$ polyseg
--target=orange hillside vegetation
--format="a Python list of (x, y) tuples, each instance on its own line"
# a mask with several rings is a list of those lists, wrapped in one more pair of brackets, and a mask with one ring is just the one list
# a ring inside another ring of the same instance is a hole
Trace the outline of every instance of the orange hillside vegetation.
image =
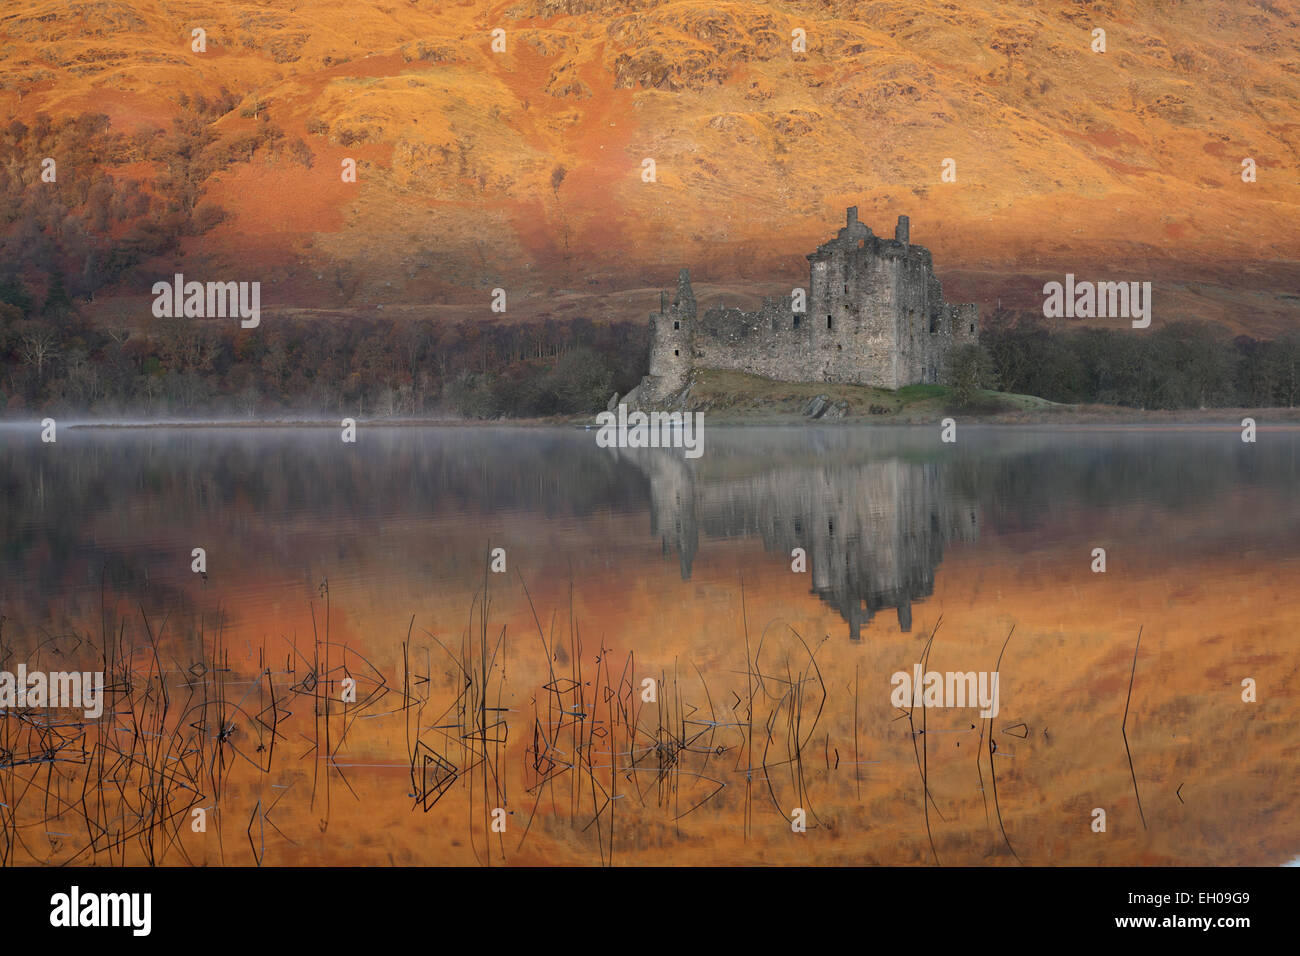
[[(202, 164), (200, 199), (226, 215), (141, 268), (262, 280), (264, 310), (469, 316), (486, 310), (492, 287), (509, 290), (511, 318), (543, 314), (642, 319), (681, 265), (693, 268), (705, 303), (743, 304), (807, 280), (803, 255), (834, 232), (849, 204), (879, 233), (908, 213), (914, 240), (931, 248), (949, 300), (1038, 308), (1043, 282), (1071, 271), (1083, 278), (1153, 280), (1162, 315), (1210, 319), (1261, 336), (1293, 326), (1299, 285), (1300, 14), (1290, 0), (1047, 2), (913, 0), (908, 3), (544, 0), (492, 3), (421, 0), (277, 0), (170, 3), (163, 0), (8, 0), (0, 12), (0, 107), (23, 123), (103, 112), (117, 134), (170, 130), (177, 117), (201, 122), (224, 158)], [(145, 289), (124, 281), (102, 291), (86, 309), (106, 315), (147, 311)], [(161, 177), (163, 164), (124, 154), (102, 160), (115, 179)], [(193, 98), (218, 99), (225, 88), (233, 108), (198, 114)], [(358, 161), (358, 183), (340, 181), (344, 158)], [(1244, 157), (1257, 163), (1258, 182), (1241, 181)], [(1090, 50), (1094, 28), (1106, 30), (1106, 52)], [(791, 51), (794, 30), (806, 31), (807, 53)], [(941, 182), (941, 164), (954, 159), (957, 182)], [(492, 30), (504, 30), (505, 52), (492, 51)], [(190, 48), (198, 28), (206, 31), (206, 53)], [(643, 160), (655, 161), (655, 182), (643, 182)], [(41, 156), (19, 159), (37, 172)]]

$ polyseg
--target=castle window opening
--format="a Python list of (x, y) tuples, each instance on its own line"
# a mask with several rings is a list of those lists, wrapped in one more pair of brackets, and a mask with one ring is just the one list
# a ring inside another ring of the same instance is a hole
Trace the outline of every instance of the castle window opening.
[(798, 329), (800, 325), (800, 316), (796, 314), (793, 318), (793, 328)]
[(930, 326), (929, 330), (931, 334), (936, 334), (938, 331), (938, 319), (936, 314), (932, 314), (930, 318)]
[(680, 330), (680, 321), (674, 321), (673, 326), (675, 331), (676, 330)]
[(833, 329), (833, 321), (831, 315), (827, 315), (827, 329), (829, 330)]
[(972, 322), (969, 327), (971, 333), (973, 334), (975, 331), (975, 326)]
[(678, 349), (674, 349), (674, 356), (679, 356), (680, 354), (679, 350)]

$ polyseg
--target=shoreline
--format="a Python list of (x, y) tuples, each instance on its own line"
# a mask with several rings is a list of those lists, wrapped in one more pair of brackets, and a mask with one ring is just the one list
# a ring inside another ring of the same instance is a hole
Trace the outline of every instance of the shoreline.
[[(746, 416), (705, 414), (705, 425), (715, 428), (797, 427), (826, 428), (914, 428), (938, 426), (943, 418), (952, 417), (961, 425), (1033, 430), (1045, 427), (1073, 430), (1241, 430), (1243, 418), (1253, 418), (1258, 430), (1300, 430), (1300, 409), (1223, 409), (1220, 416), (1209, 417), (1204, 410), (1109, 414), (987, 415), (946, 412), (937, 415), (887, 419), (859, 415), (836, 419), (811, 419), (800, 416)], [(340, 429), (341, 423), (333, 420), (298, 419), (256, 420), (96, 421), (68, 421), (62, 428), (80, 430), (215, 430)], [(356, 419), (357, 428), (568, 428), (593, 431), (600, 427), (593, 417), (472, 420), (458, 419)], [(0, 420), (0, 430), (41, 429), (40, 420)]]

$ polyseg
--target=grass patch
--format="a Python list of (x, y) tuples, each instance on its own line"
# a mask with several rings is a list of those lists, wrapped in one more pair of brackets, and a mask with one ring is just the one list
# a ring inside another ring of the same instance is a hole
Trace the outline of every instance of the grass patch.
[[(833, 410), (820, 420), (871, 423), (932, 421), (955, 410), (950, 387), (934, 384), (917, 384), (894, 390), (866, 386), (817, 382), (783, 382), (734, 371), (718, 370), (696, 370), (685, 398), (685, 410), (705, 412), (713, 421), (756, 424), (808, 421), (804, 411), (813, 397), (824, 396)], [(1033, 396), (982, 390), (973, 406), (960, 411), (985, 417), (1037, 411), (1056, 404)], [(672, 407), (681, 407), (673, 400)]]
[(894, 393), (905, 403), (932, 398), (946, 398), (951, 392), (950, 387), (934, 384), (917, 384), (903, 387), (899, 389)]

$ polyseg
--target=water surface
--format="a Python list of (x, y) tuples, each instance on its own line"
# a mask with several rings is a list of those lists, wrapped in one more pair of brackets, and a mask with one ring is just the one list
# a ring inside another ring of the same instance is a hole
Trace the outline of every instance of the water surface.
[[(599, 450), (592, 430), (363, 427), (354, 446), (330, 429), (64, 429), (50, 446), (33, 429), (0, 430), (2, 668), (105, 669), (112, 708), (102, 719), (11, 709), (0, 718), (0, 845), (6, 863), (555, 863), (1280, 864), (1300, 854), (1296, 801), (1300, 433), (1264, 430), (1252, 446), (1231, 430), (961, 428), (957, 445), (941, 444), (937, 428), (709, 428), (702, 459), (674, 450)], [(890, 679), (923, 659), (934, 672), (999, 671), (999, 713), (985, 720), (973, 708), (893, 706)], [(192, 571), (194, 548), (205, 549), (206, 574)], [(1241, 700), (1245, 678), (1255, 681), (1256, 701)]]

